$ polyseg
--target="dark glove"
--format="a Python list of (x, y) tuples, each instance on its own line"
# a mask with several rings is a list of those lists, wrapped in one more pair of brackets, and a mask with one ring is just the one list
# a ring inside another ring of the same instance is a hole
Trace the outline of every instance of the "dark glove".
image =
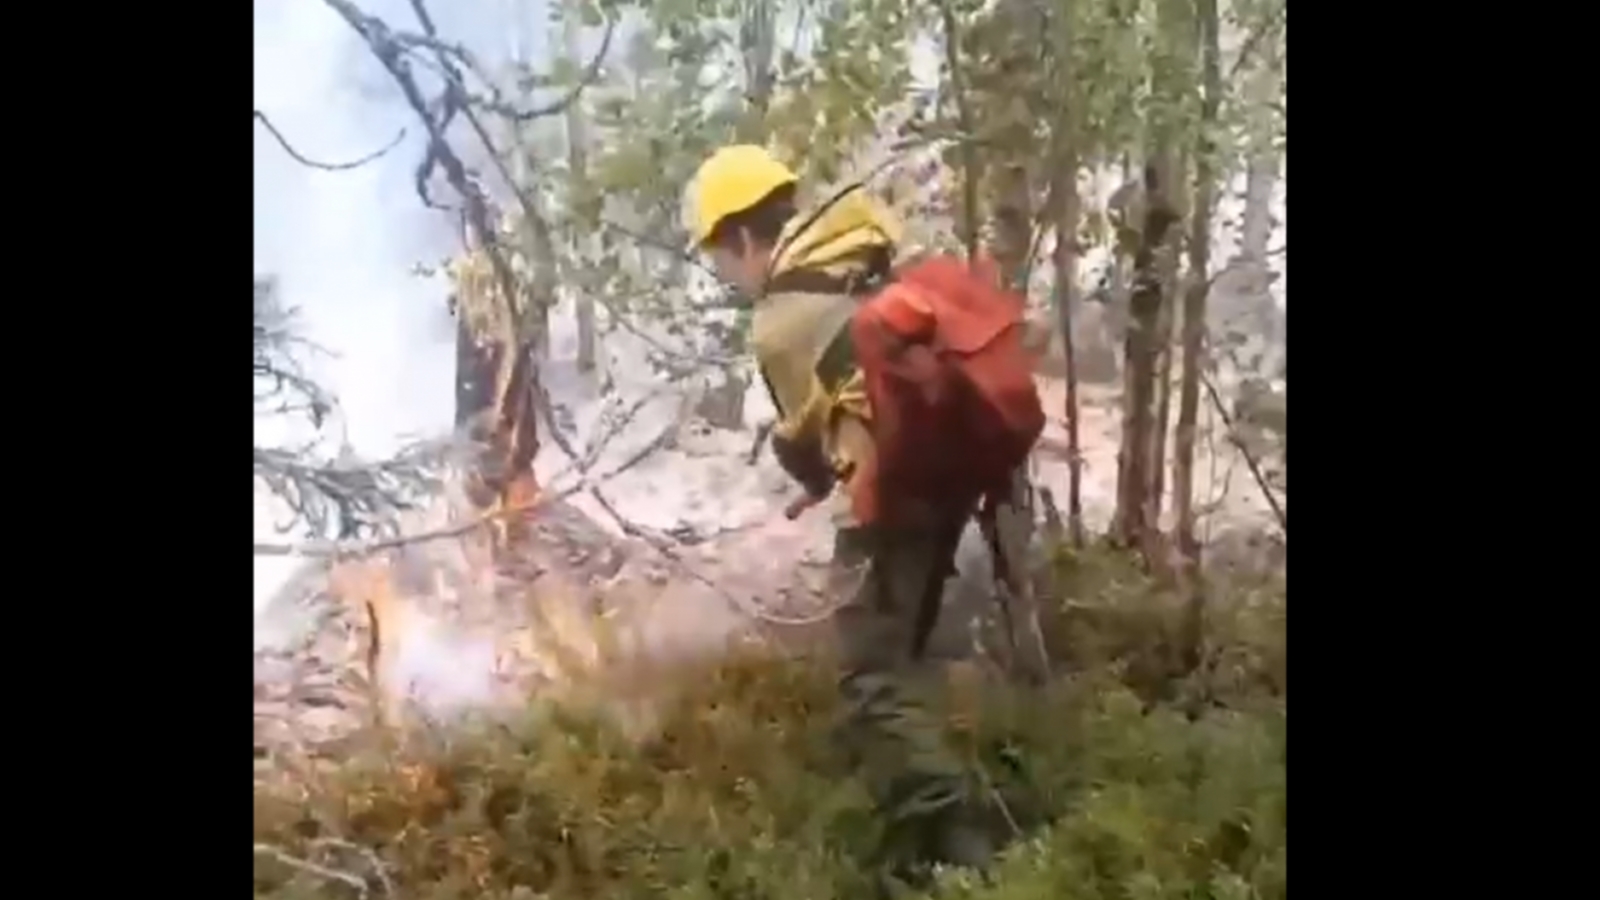
[(826, 497), (831, 491), (837, 477), (816, 442), (799, 442), (786, 439), (774, 432), (771, 439), (774, 455), (786, 473), (799, 482), (809, 495), (816, 497)]

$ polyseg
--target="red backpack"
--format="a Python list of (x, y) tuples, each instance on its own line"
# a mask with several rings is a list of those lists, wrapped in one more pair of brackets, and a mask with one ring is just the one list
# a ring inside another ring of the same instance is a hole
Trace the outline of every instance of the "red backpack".
[(1046, 420), (1025, 343), (1024, 299), (997, 286), (983, 265), (975, 268), (956, 256), (929, 256), (899, 268), (888, 285), (862, 303), (851, 320), (850, 334), (872, 409), (877, 458), (875, 510), (857, 510), (870, 516), (894, 518), (900, 500), (947, 509), (971, 509), (980, 499), (996, 499), (1008, 492), (1011, 474), (1025, 462)]

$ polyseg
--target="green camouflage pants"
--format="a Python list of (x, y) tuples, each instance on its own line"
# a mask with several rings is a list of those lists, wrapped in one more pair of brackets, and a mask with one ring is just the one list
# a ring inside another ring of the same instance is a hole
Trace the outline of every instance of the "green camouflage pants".
[(881, 810), (893, 825), (940, 816), (965, 800), (966, 769), (945, 742), (941, 723), (923, 696), (940, 680), (918, 670), (913, 654), (923, 608), (940, 603), (944, 582), (954, 571), (953, 560), (964, 522), (956, 521), (937, 527), (916, 530), (857, 528), (840, 529), (835, 549), (835, 573), (852, 598), (835, 616), (842, 667), (840, 687), (845, 706), (838, 733), (842, 744), (856, 761)]

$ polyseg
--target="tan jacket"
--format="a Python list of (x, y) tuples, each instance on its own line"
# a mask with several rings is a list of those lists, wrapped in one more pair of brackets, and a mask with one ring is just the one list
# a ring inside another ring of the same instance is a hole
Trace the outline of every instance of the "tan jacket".
[[(831, 343), (848, 325), (858, 300), (845, 294), (781, 291), (766, 294), (754, 304), (751, 338), (760, 370), (780, 414), (774, 436), (819, 452), (846, 485), (858, 512), (871, 509), (870, 485), (861, 482), (870, 471), (872, 448), (869, 426), (871, 416), (859, 369), (850, 360), (847, 371), (830, 389), (818, 375), (818, 367)], [(779, 239), (779, 253), (769, 277), (800, 270), (843, 276), (862, 266), (862, 254), (875, 247), (894, 251), (902, 230), (889, 212), (860, 190), (841, 196), (815, 218), (802, 212)]]

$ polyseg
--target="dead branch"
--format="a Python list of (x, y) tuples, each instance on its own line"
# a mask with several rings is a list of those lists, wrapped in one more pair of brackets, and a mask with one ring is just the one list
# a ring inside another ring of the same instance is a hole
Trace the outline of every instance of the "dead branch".
[(1199, 374), (1200, 383), (1205, 389), (1215, 412), (1222, 421), (1225, 429), (1226, 439), (1242, 456), (1254, 480), (1270, 507), (1285, 537), (1287, 532), (1286, 513), (1274, 492), (1270, 487), (1260, 464), (1254, 454), (1236, 432), (1234, 424), (1214, 384), (1203, 372)]
[[(471, 60), (465, 48), (443, 46), (423, 0), (409, 0), (447, 78), (446, 91), (439, 104), (446, 110), (454, 103), (485, 151), (501, 179), (509, 186), (536, 241), (548, 251), (553, 245), (549, 229), (523, 185), (518, 184), (506, 167), (487, 130), (473, 111), (475, 101), (465, 93), (464, 82), (451, 59)], [(513, 395), (527, 389), (534, 410), (543, 419), (550, 439), (575, 464), (579, 457), (556, 422), (550, 400), (538, 377), (528, 378), (530, 341), (520, 341), (510, 332), (500, 337), (507, 348), (520, 348), (514, 359), (502, 358), (502, 377), (498, 380), (496, 409), (500, 412), (500, 433), (512, 437), (507, 458), (516, 459), (521, 448), (517, 447)], [(516, 323), (515, 283), (487, 214), (487, 202), (475, 181), (467, 182), (450, 174), (466, 169), (442, 138), (435, 147), (435, 156), (459, 194), (468, 199), (466, 215), (477, 235), (479, 247), (489, 260), (505, 302), (510, 323)], [(616, 22), (609, 18), (600, 48), (566, 98), (548, 106), (526, 111), (517, 110), (501, 101), (477, 101), (476, 105), (521, 122), (560, 113), (579, 98), (583, 90), (599, 76), (599, 68), (609, 50)]]
[(1216, 443), (1216, 421), (1215, 410), (1207, 407), (1207, 422), (1204, 434), (1206, 442), (1208, 463), (1208, 483), (1211, 491), (1203, 508), (1205, 515), (1202, 545), (1210, 546), (1211, 540), (1213, 519), (1215, 515), (1221, 512), (1231, 492), (1231, 486), (1237, 460), (1231, 456), (1227, 461), (1225, 468), (1222, 472), (1219, 486), (1218, 470), (1219, 458)]
[[(422, 121), (429, 135), (428, 150), (414, 177), (417, 193), (425, 205), (440, 209), (429, 197), (426, 184), (435, 167), (441, 169), (464, 205), (461, 211), (488, 262), (505, 309), (498, 339), (503, 348), (494, 404), (500, 441), (509, 472), (529, 466), (537, 447), (524, 445), (523, 435), (533, 433), (517, 425), (530, 408), (546, 420), (552, 441), (572, 459), (577, 455), (555, 424), (549, 400), (532, 366), (532, 341), (518, 328), (517, 283), (499, 242), (488, 199), (481, 186), (450, 146), (445, 135), (456, 114), (462, 116), (511, 186), (528, 224), (547, 242), (549, 237), (525, 190), (509, 178), (487, 131), (472, 110), (474, 105), (521, 121), (562, 112), (598, 74), (614, 30), (615, 20), (609, 20), (603, 45), (583, 77), (560, 102), (533, 110), (516, 110), (505, 104), (466, 48), (442, 42), (423, 0), (409, 2), (422, 28), (422, 36), (393, 30), (379, 18), (364, 13), (349, 0), (324, 0), (367, 43), (368, 48), (395, 80), (413, 111)], [(442, 94), (430, 102), (418, 85), (408, 54), (418, 49), (431, 49), (445, 82)], [(462, 68), (479, 76), (495, 95), (487, 101), (469, 94)]]
[[(548, 480), (552, 484), (575, 470), (582, 479), (598, 461), (601, 455), (613, 439), (620, 435), (636, 418), (647, 404), (667, 392), (665, 387), (650, 392), (636, 401), (618, 417), (607, 425), (606, 429), (589, 440), (581, 457), (576, 455), (569, 457), (567, 464)], [(606, 479), (614, 477), (638, 464), (651, 453), (670, 442), (676, 435), (683, 414), (689, 403), (686, 398), (677, 415), (662, 433), (606, 475)], [(673, 378), (668, 384), (676, 383), (681, 379)]]
[(302, 337), (296, 323), (297, 309), (283, 305), (278, 296), (275, 279), (257, 277), (254, 282), (253, 333), (253, 366), (255, 411), (258, 416), (288, 414), (303, 415), (318, 429), (337, 406), (333, 396), (305, 372), (300, 357), (303, 351), (323, 352), (321, 348)]
[[(690, 393), (685, 395), (681, 400), (677, 414), (658, 435), (607, 473), (601, 481), (608, 481), (634, 467), (654, 453), (670, 444), (677, 436), (685, 419), (694, 402), (694, 395)], [(574, 493), (588, 489), (589, 483), (582, 476), (584, 469), (580, 467), (580, 482), (569, 490)]]
[(1281, 3), (1268, 19), (1250, 33), (1229, 71), (1227, 81), (1231, 83), (1235, 80), (1267, 36), (1274, 36), (1286, 25), (1286, 3)]
[[(441, 56), (441, 65), (454, 76), (448, 81), (436, 115), (432, 112), (434, 106), (424, 97), (394, 32), (381, 20), (364, 13), (348, 0), (324, 0), (362, 39), (395, 81), (416, 115), (421, 119), (429, 137), (428, 151), (418, 178), (420, 189), (434, 163), (443, 169), (449, 182), (465, 202), (464, 213), (488, 258), (507, 308), (502, 337), (504, 341), (502, 376), (509, 374), (524, 345), (516, 333), (515, 280), (510, 268), (498, 249), (495, 229), (490, 219), (488, 202), (481, 188), (449, 146), (444, 132), (463, 101), (460, 73)], [(419, 0), (414, 0), (413, 6), (429, 31), (432, 24)], [(434, 206), (424, 188), (418, 191), (426, 205)], [(503, 393), (509, 386), (503, 376), (498, 389)], [(497, 402), (496, 409), (503, 411), (504, 405)]]
[(641, 246), (663, 252), (682, 262), (698, 268), (716, 277), (716, 271), (702, 259), (700, 255), (684, 248), (639, 232), (610, 220), (602, 218), (597, 223), (599, 227), (609, 229)]
[(337, 559), (346, 559), (367, 556), (405, 546), (461, 536), (497, 521), (529, 513), (549, 503), (569, 496), (577, 491), (573, 490), (552, 496), (542, 496), (533, 503), (493, 510), (457, 524), (436, 529), (376, 540), (357, 542), (323, 541), (292, 543), (276, 543), (254, 542), (253, 553), (258, 556), (294, 556)]
[(491, 111), (495, 111), (520, 121), (561, 114), (580, 99), (582, 92), (599, 78), (601, 67), (610, 49), (617, 22), (614, 17), (606, 21), (600, 47), (581, 73), (577, 81), (564, 96), (544, 106), (523, 111), (490, 107)]
[(764, 608), (753, 598), (743, 597), (727, 590), (693, 566), (679, 553), (672, 541), (654, 530), (626, 519), (597, 487), (589, 491), (597, 503), (613, 518), (624, 533), (641, 541), (658, 553), (679, 573), (699, 583), (754, 620), (779, 627), (803, 627), (819, 624), (830, 619), (848, 599), (838, 599), (819, 612), (804, 616), (790, 616), (774, 613)]
[[(627, 519), (601, 490), (601, 483), (581, 482), (561, 492), (564, 497), (580, 491), (586, 491), (624, 534), (640, 541), (663, 557), (671, 566), (685, 576), (700, 583), (754, 620), (782, 627), (798, 627), (817, 624), (831, 618), (838, 605), (832, 605), (826, 610), (804, 617), (788, 617), (765, 610), (754, 599), (740, 597), (728, 591), (690, 564), (678, 550), (673, 539), (653, 529)], [(655, 452), (665, 447), (677, 434), (691, 404), (686, 398), (678, 416), (663, 432), (611, 471), (602, 481), (607, 481), (636, 465)], [(743, 530), (761, 523), (757, 521), (723, 530), (720, 534)]]
[(775, 419), (768, 419), (757, 426), (750, 450), (747, 457), (749, 465), (755, 465), (759, 460), (761, 452), (777, 423)]
[(312, 846), (320, 848), (336, 848), (352, 852), (364, 860), (379, 883), (383, 887), (385, 896), (391, 898), (396, 897), (396, 887), (386, 871), (386, 867), (373, 849), (337, 838), (320, 838), (312, 841)]
[(728, 366), (741, 362), (741, 358), (713, 354), (684, 351), (670, 347), (632, 322), (632, 317), (622, 310), (611, 300), (596, 294), (595, 300), (608, 314), (613, 322), (651, 346), (654, 350), (669, 358), (692, 364), (702, 364), (714, 366)]
[(434, 54), (442, 75), (457, 82), (464, 91), (466, 86), (456, 67), (461, 67), (472, 73), (489, 93), (489, 97), (467, 96), (465, 100), (473, 106), (518, 122), (523, 122), (561, 114), (581, 98), (582, 92), (599, 78), (601, 66), (609, 52), (616, 25), (616, 19), (607, 20), (599, 49), (584, 68), (575, 83), (561, 98), (544, 105), (523, 109), (505, 100), (497, 85), (486, 75), (486, 69), (469, 50), (460, 44), (443, 41), (438, 35), (436, 26), (423, 0), (410, 0), (410, 5), (423, 28), (424, 35), (396, 32), (392, 36), (398, 45), (408, 49), (428, 50)]
[(262, 124), (285, 152), (297, 162), (307, 167), (330, 171), (341, 171), (354, 169), (367, 164), (385, 155), (400, 143), (406, 135), (406, 129), (402, 128), (386, 145), (353, 161), (344, 163), (325, 163), (312, 160), (297, 151), (289, 141), (270, 120), (264, 112), (255, 109), (254, 118)]
[(604, 450), (614, 438), (627, 428), (649, 403), (666, 393), (667, 388), (663, 387), (652, 391), (637, 400), (620, 415), (607, 424), (606, 428), (590, 439), (585, 449), (581, 462), (578, 467), (580, 471), (585, 471), (596, 463)]
[(1045, 202), (1041, 204), (1030, 225), (1031, 237), (1021, 276), (1021, 291), (1026, 299), (1029, 295), (1035, 266), (1038, 260), (1044, 236), (1049, 230), (1048, 220), (1054, 209), (1051, 204), (1055, 202), (1053, 197), (1054, 185), (1047, 192)]
[[(254, 843), (254, 853), (271, 857), (276, 861), (294, 870), (344, 884), (356, 890), (359, 896), (365, 898), (371, 893), (369, 879), (348, 871), (337, 869), (294, 856), (277, 847), (262, 843)], [(396, 896), (395, 886), (386, 873), (382, 864), (373, 851), (340, 840), (323, 839), (313, 843), (313, 847), (339, 847), (356, 851), (366, 859), (376, 879), (383, 889), (383, 895), (392, 898)]]
[(267, 844), (254, 843), (254, 854), (265, 855), (290, 868), (325, 879), (339, 882), (356, 889), (363, 898), (368, 894), (369, 888), (365, 880), (353, 874), (321, 865), (291, 855), (280, 849)]

